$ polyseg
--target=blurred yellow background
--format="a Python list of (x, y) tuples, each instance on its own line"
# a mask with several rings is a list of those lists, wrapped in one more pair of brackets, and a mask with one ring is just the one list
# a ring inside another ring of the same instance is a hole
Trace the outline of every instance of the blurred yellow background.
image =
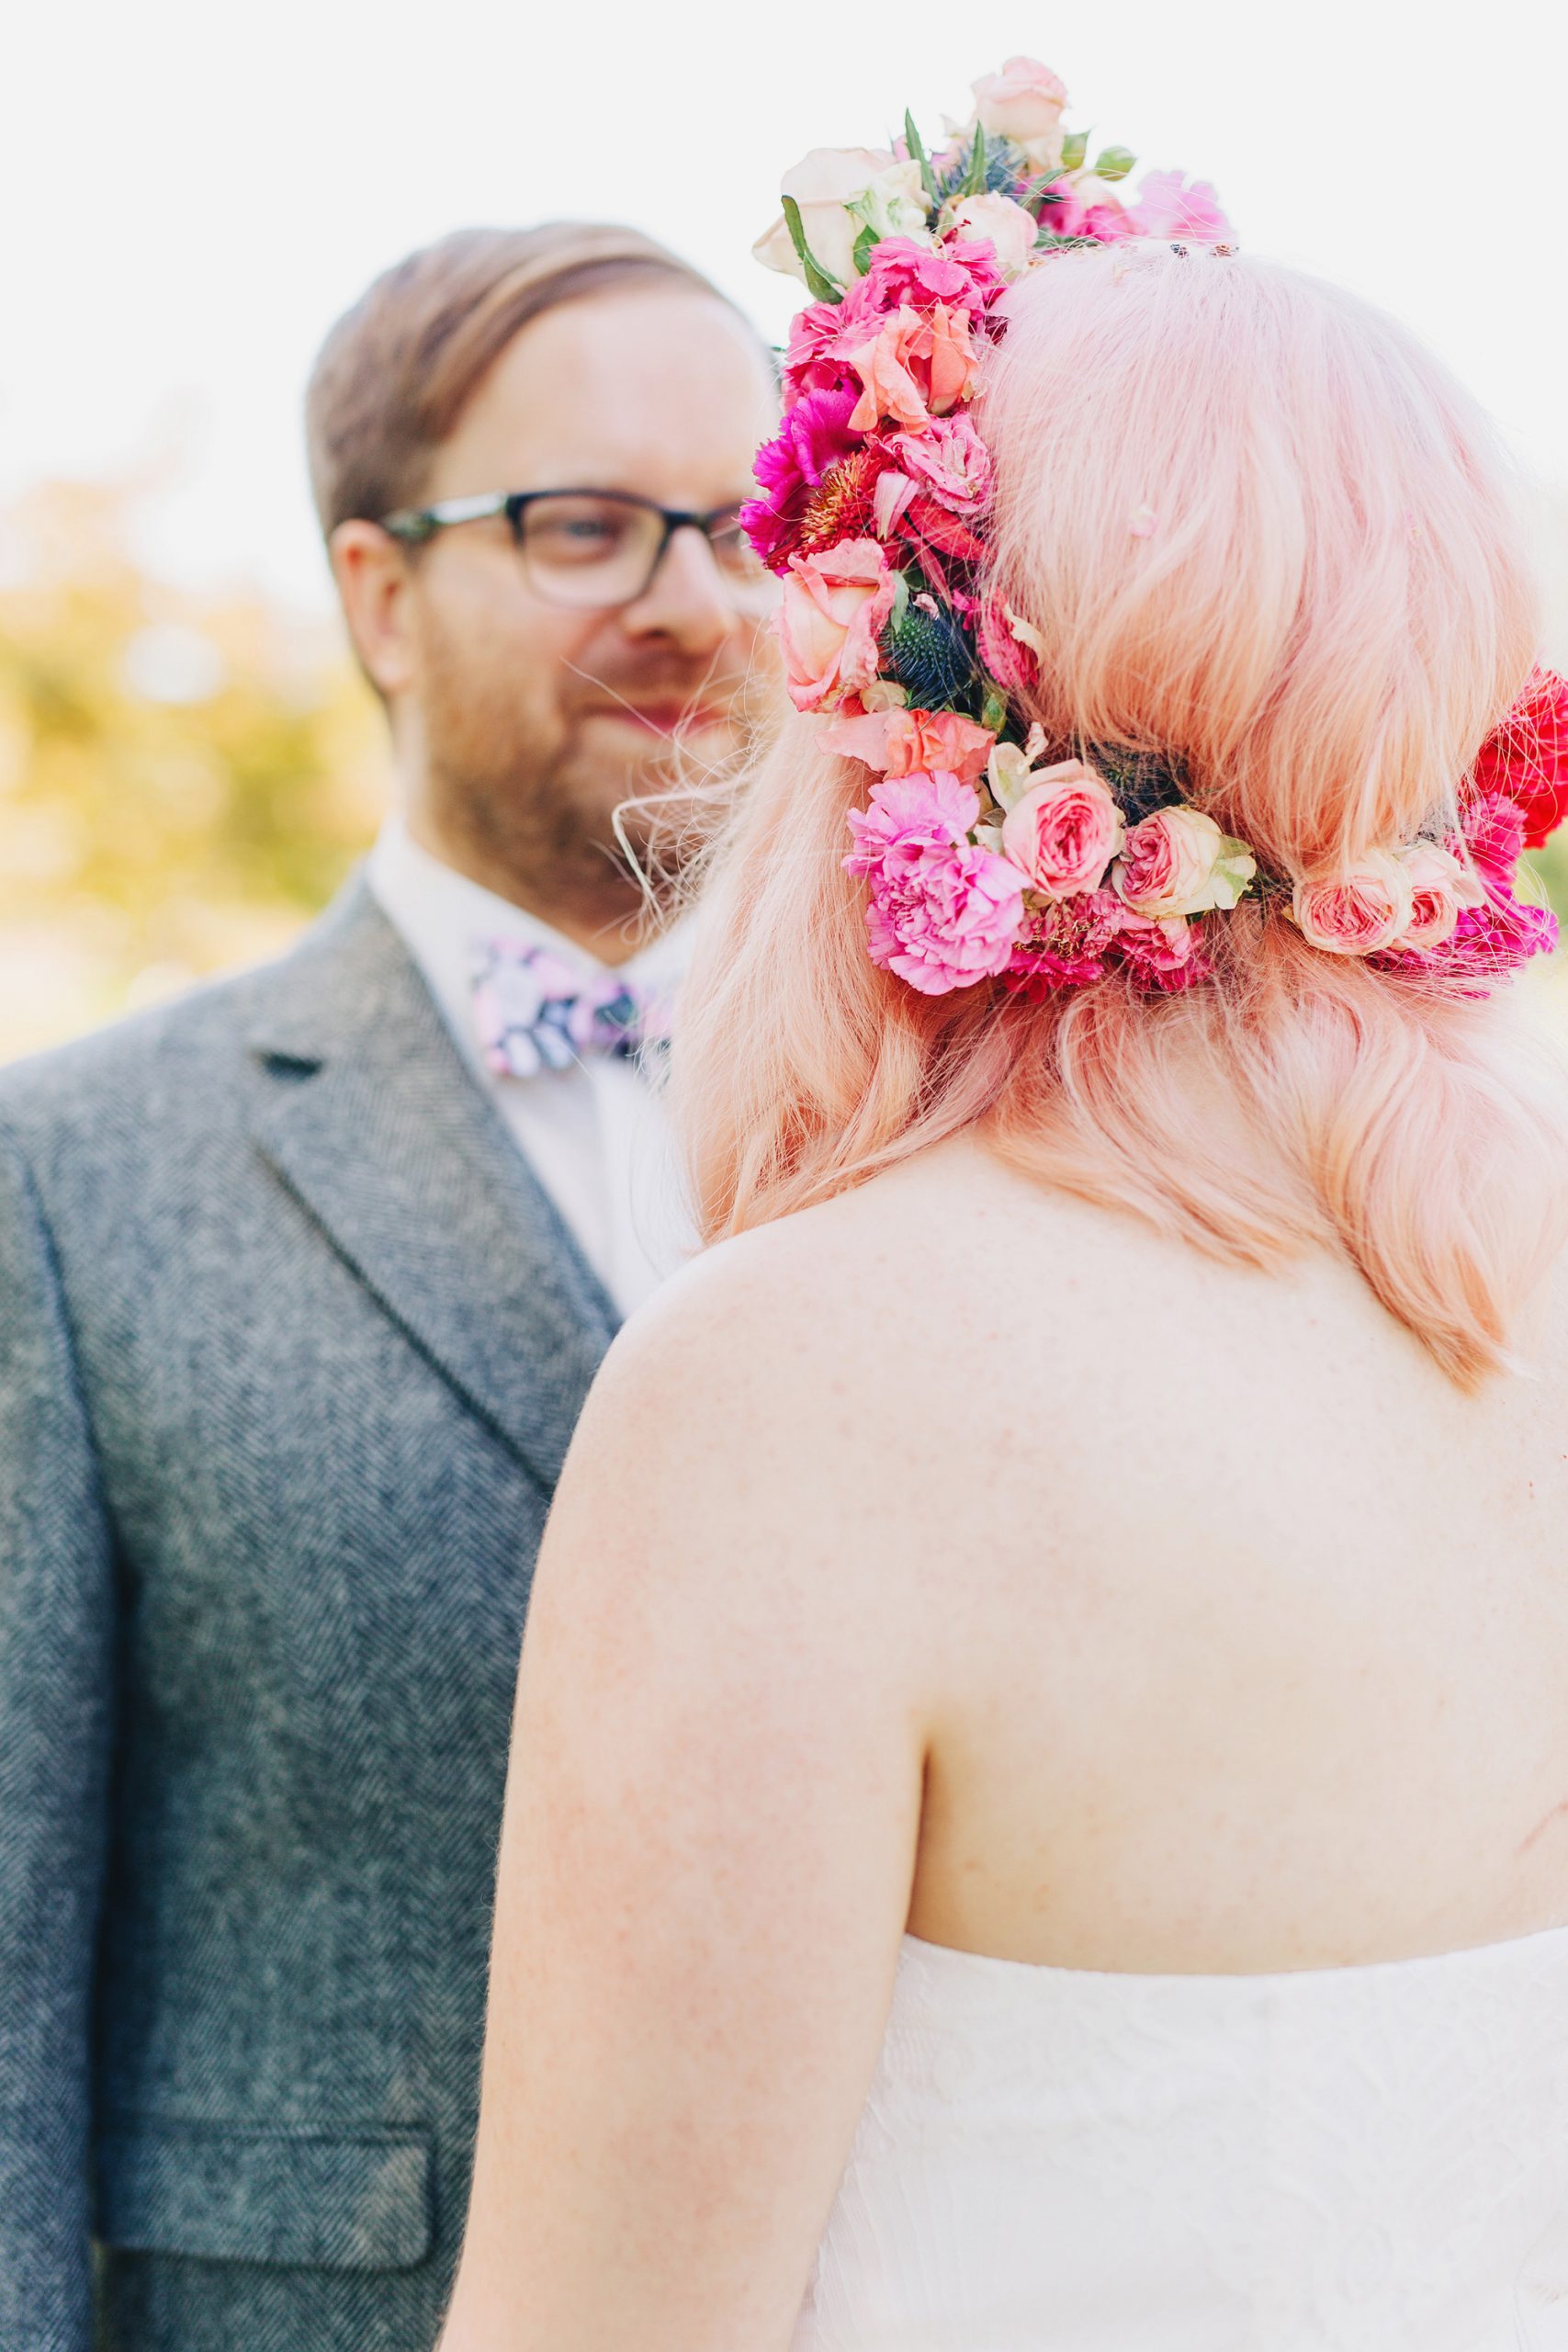
[(52, 483), (39, 488), (5, 516), (0, 537), (0, 1058), (43, 1047), (224, 969), (277, 953), (328, 899), (372, 837), (383, 806), (384, 752), (381, 716), (329, 620), (298, 617), (257, 596), (200, 594), (147, 577), (130, 553), (136, 492), (130, 485)]
[[(140, 488), (131, 482), (45, 484), (0, 518), (0, 1059), (39, 1049), (216, 974), (279, 952), (327, 900), (373, 837), (385, 802), (385, 752), (381, 716), (330, 619), (298, 615), (260, 595), (203, 594), (151, 577), (131, 554)], [(1549, 655), (1568, 663), (1568, 501), (1538, 503)], [(1542, 881), (1568, 923), (1568, 842), (1559, 839), (1540, 861)], [(1550, 994), (1568, 1011), (1562, 960)]]

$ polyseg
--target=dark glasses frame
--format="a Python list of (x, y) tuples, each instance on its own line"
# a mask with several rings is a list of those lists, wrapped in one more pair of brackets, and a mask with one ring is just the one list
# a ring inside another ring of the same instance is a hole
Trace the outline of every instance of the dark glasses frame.
[[(523, 520), (531, 506), (547, 500), (588, 499), (656, 514), (663, 527), (644, 580), (635, 593), (617, 602), (630, 604), (648, 592), (676, 533), (688, 527), (699, 531), (714, 550), (716, 538), (740, 535), (739, 515), (741, 502), (705, 513), (670, 509), (643, 495), (587, 487), (564, 488), (539, 491), (483, 493), (440, 502), (426, 507), (398, 510), (379, 519), (380, 527), (404, 545), (416, 548), (426, 544), (439, 531), (470, 522), (504, 516), (520, 554), (527, 560)], [(762, 571), (758, 585), (766, 582), (770, 576)]]

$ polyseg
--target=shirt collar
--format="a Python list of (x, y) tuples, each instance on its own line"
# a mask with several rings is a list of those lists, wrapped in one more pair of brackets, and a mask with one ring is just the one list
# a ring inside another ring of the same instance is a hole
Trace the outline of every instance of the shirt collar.
[(389, 816), (369, 855), (367, 871), (369, 887), (414, 957), (459, 1046), (475, 1068), (484, 1069), (470, 1007), (472, 952), (476, 942), (500, 936), (547, 949), (586, 983), (608, 970), (640, 985), (672, 989), (680, 984), (690, 952), (691, 918), (684, 916), (660, 932), (623, 964), (610, 967), (535, 913), (520, 908), (463, 875), (413, 842), (401, 817)]

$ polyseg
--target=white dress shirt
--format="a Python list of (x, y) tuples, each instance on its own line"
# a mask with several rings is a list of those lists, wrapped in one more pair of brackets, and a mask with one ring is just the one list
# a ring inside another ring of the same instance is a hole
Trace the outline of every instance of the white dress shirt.
[[(594, 1052), (563, 1070), (546, 1069), (526, 1079), (495, 1076), (484, 1062), (470, 1003), (475, 945), (498, 936), (547, 949), (587, 982), (607, 968), (551, 926), (462, 876), (412, 842), (400, 819), (384, 825), (367, 865), (368, 884), (424, 977), (461, 1052), (497, 1104), (512, 1135), (617, 1308), (628, 1315), (694, 1251), (695, 1240), (663, 1107), (655, 1085), (637, 1062)], [(676, 925), (616, 968), (616, 976), (638, 984), (671, 989), (679, 984), (687, 950), (684, 925)]]

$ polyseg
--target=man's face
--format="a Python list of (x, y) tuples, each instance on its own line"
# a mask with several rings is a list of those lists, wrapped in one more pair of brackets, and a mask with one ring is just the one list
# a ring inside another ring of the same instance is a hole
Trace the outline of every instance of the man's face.
[[(576, 609), (538, 594), (504, 517), (444, 529), (408, 560), (408, 685), (393, 701), (395, 727), (413, 731), (423, 808), (409, 811), (416, 831), (485, 879), (539, 907), (557, 897), (616, 906), (614, 813), (624, 801), (668, 783), (671, 731), (702, 763), (731, 756), (743, 741), (743, 695), (767, 618), (766, 600), (740, 598), (694, 530), (677, 533), (645, 593), (620, 607)], [(494, 492), (590, 488), (634, 492), (671, 509), (707, 514), (750, 496), (755, 447), (776, 427), (776, 394), (762, 353), (741, 322), (716, 299), (676, 286), (628, 289), (566, 304), (525, 328), (497, 361), (436, 459), (421, 503)]]

